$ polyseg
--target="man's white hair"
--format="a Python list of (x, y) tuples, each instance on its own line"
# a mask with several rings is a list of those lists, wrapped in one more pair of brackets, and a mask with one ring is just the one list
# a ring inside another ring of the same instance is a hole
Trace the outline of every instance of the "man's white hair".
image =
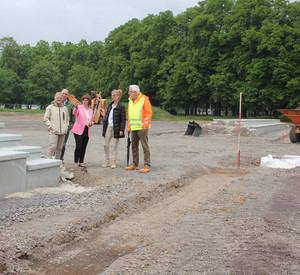
[(56, 92), (54, 96), (54, 100), (56, 96), (59, 95), (63, 97), (63, 96), (62, 92)]
[(133, 91), (138, 92), (139, 94), (140, 90), (140, 89), (138, 85), (130, 85), (129, 88), (130, 89)]

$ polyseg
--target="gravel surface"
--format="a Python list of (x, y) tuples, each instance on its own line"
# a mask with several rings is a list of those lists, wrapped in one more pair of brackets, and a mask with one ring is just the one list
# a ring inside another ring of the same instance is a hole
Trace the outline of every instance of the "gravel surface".
[[(152, 172), (145, 174), (134, 171), (125, 171), (126, 159), (126, 138), (120, 141), (119, 159), (116, 169), (102, 168), (101, 164), (105, 159), (103, 148), (102, 125), (93, 126), (86, 157), (87, 170), (73, 167), (74, 137), (70, 135), (64, 163), (67, 170), (75, 175), (73, 182), (63, 182), (56, 188), (43, 188), (11, 194), (0, 198), (0, 273), (7, 274), (300, 274), (300, 207), (299, 203), (300, 187), (300, 168), (288, 169), (259, 168), (260, 158), (269, 154), (278, 157), (288, 154), (300, 155), (300, 144), (293, 144), (284, 136), (288, 129), (259, 136), (253, 135), (242, 128), (241, 147), (241, 169), (236, 169), (237, 145), (237, 127), (206, 125), (200, 121), (204, 131), (200, 137), (184, 136), (188, 122), (152, 122), (149, 139), (152, 161)], [(5, 133), (24, 134), (23, 144), (41, 146), (45, 155), (48, 145), (48, 136), (41, 114), (0, 113), (0, 121), (5, 123)]]

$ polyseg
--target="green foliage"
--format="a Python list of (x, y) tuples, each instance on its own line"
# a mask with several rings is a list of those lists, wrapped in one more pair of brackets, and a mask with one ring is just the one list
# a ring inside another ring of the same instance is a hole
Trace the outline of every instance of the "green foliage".
[(157, 107), (153, 107), (152, 109), (153, 112), (152, 121), (178, 121), (179, 119), (179, 117), (173, 115), (168, 112)]
[(15, 84), (20, 82), (17, 74), (11, 70), (7, 70), (2, 68), (0, 68), (0, 94), (1, 102), (4, 103), (18, 103), (18, 92), (17, 94), (18, 85)]
[(0, 109), (0, 112), (14, 112), (29, 113), (39, 113), (44, 114), (45, 112), (45, 110), (34, 110), (20, 109), (16, 109), (2, 108), (4, 109)]
[(25, 98), (24, 103), (38, 104), (42, 104), (47, 105), (53, 100), (55, 93), (61, 91), (61, 79), (62, 77), (60, 73), (58, 68), (53, 65), (50, 61), (42, 60), (35, 64), (30, 70), (28, 74), (27, 78), (24, 82), (23, 86), (25, 91)]
[(19, 47), (15, 40), (11, 37), (4, 37), (4, 38), (0, 40), (0, 45), (1, 59), (0, 61), (1, 67), (10, 70), (17, 71), (19, 64), (18, 55)]
[(0, 88), (1, 102), (48, 104), (56, 91), (66, 88), (78, 97), (97, 89), (97, 82), (104, 98), (109, 97), (111, 90), (118, 88), (127, 93), (129, 84), (138, 84), (143, 92), (150, 97), (152, 104), (174, 113), (178, 110), (184, 110), (185, 114), (190, 115), (201, 108), (203, 110), (211, 109), (216, 116), (225, 110), (225, 114), (238, 115), (239, 95), (243, 93), (243, 115), (269, 114), (280, 108), (294, 108), (300, 104), (300, 3), (283, 0), (205, 0), (199, 2), (197, 6), (188, 9), (175, 17), (171, 11), (161, 12), (157, 15), (150, 14), (142, 20), (133, 19), (111, 31), (104, 42), (96, 41), (89, 44), (83, 39), (78, 44), (54, 42), (50, 46), (47, 41), (40, 40), (34, 48), (27, 45), (21, 46), (11, 37), (5, 37), (0, 40)]
[(67, 85), (69, 92), (79, 98), (83, 95), (85, 94), (89, 94), (93, 89), (93, 84), (91, 80), (92, 79), (93, 71), (92, 69), (85, 66), (79, 65), (74, 65), (69, 72), (68, 75)]

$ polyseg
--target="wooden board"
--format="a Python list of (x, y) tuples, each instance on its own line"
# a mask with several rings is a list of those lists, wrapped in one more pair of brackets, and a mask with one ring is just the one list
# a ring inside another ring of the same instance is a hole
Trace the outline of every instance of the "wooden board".
[(69, 94), (68, 96), (69, 100), (74, 104), (72, 105), (81, 105), (82, 103), (77, 99), (76, 98), (73, 94)]

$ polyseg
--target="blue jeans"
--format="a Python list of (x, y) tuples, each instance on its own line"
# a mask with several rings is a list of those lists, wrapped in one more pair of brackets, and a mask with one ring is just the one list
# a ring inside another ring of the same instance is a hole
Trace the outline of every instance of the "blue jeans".
[(65, 151), (66, 145), (69, 135), (70, 130), (68, 128), (67, 133), (65, 136), (64, 142), (63, 145), (61, 152), (60, 160), (63, 160)]

